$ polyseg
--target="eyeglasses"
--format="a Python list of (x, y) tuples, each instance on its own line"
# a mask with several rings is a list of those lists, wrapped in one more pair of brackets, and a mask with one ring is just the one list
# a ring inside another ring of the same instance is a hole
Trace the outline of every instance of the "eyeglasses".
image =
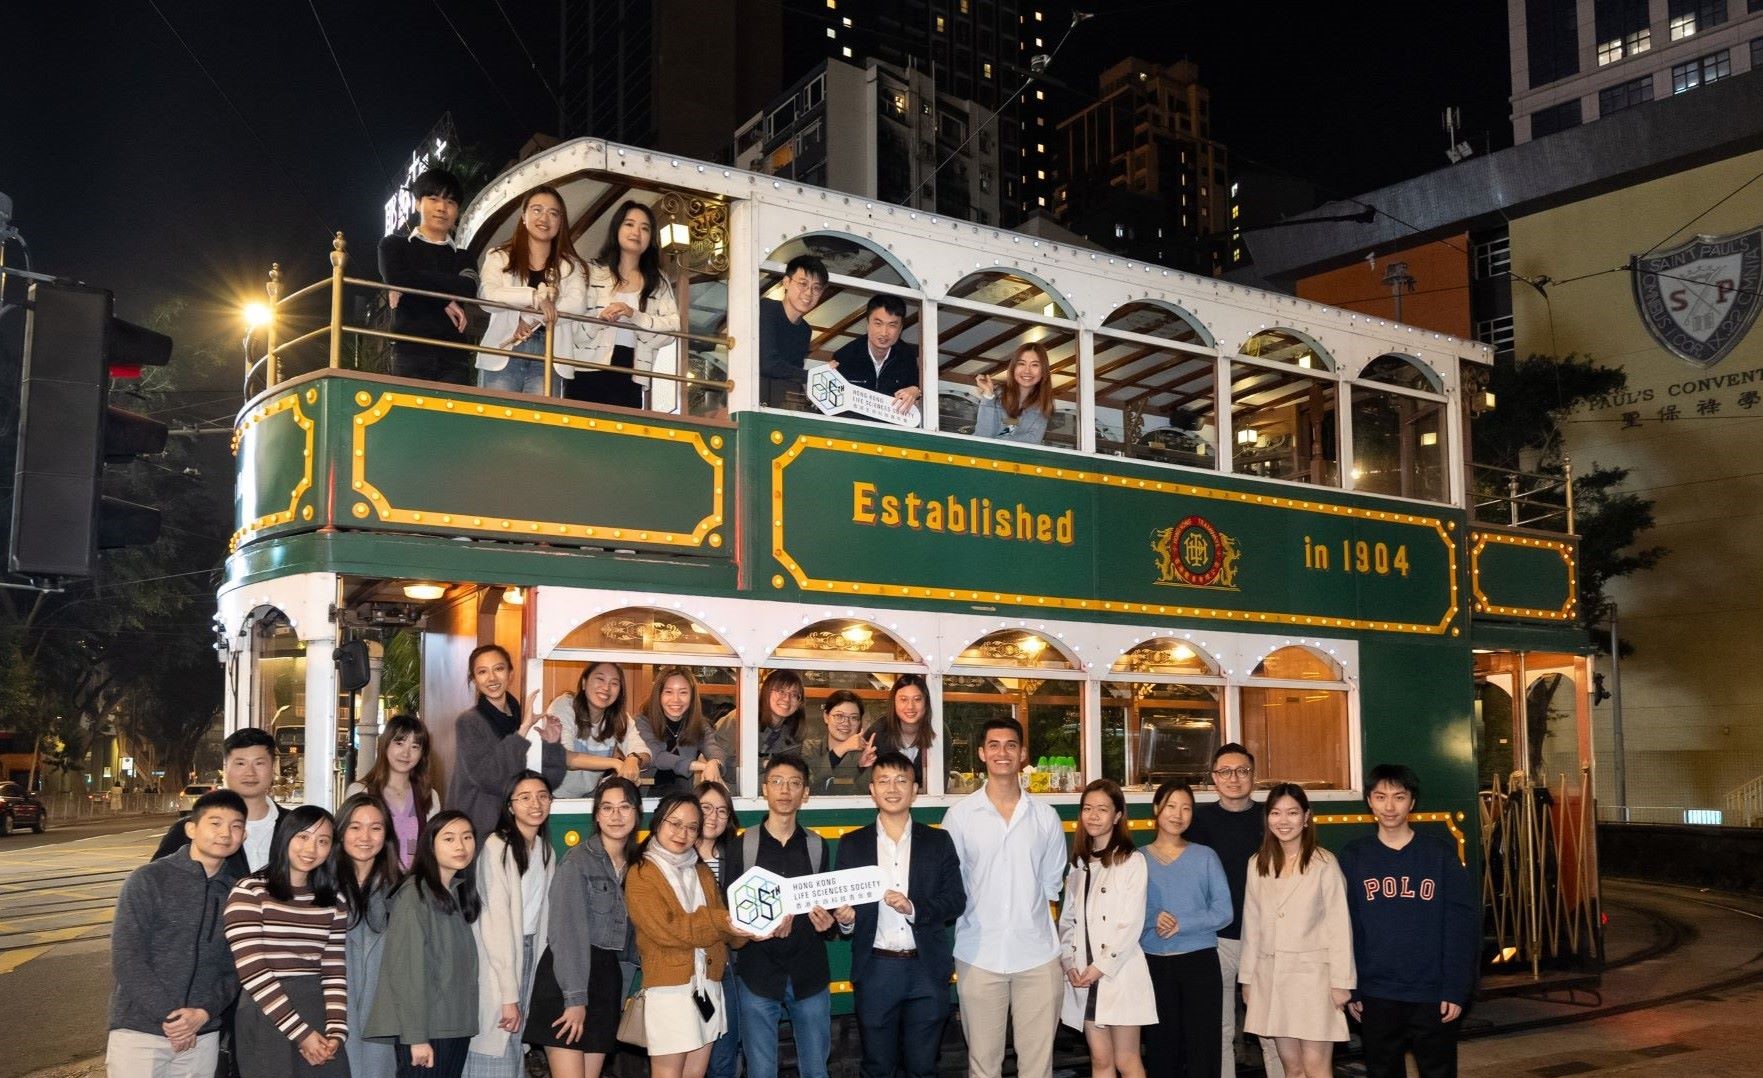
[(553, 800), (552, 795), (544, 792), (518, 794), (510, 798), (510, 803), (518, 805), (537, 804), (548, 804)]
[(706, 807), (702, 809), (702, 814), (706, 819), (713, 818), (723, 818), (730, 817), (731, 813), (729, 809), (725, 807)]
[(1253, 773), (1253, 767), (1239, 767), (1235, 768), (1220, 768), (1211, 772), (1214, 777), (1221, 780), (1232, 778), (1245, 779), (1252, 777)]
[(677, 833), (688, 834), (698, 834), (701, 828), (698, 823), (686, 821), (676, 818), (671, 818), (663, 821), (661, 826), (666, 827)]
[(770, 694), (798, 700), (802, 699), (804, 693), (801, 689), (786, 686), (772, 689)]
[(766, 786), (773, 789), (783, 791), (799, 791), (805, 788), (805, 782), (799, 778), (789, 778), (778, 776), (774, 776), (766, 780)]

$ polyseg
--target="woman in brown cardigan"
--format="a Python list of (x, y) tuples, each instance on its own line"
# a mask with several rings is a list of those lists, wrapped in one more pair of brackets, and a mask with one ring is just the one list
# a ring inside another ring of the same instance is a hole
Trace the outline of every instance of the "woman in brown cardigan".
[(742, 947), (749, 938), (733, 926), (713, 874), (702, 862), (695, 847), (702, 821), (700, 806), (692, 793), (665, 796), (652, 817), (652, 828), (626, 878), (627, 903), (643, 971), (645, 1019), (652, 1078), (704, 1078), (713, 1044), (726, 1027), (721, 980), (729, 946)]

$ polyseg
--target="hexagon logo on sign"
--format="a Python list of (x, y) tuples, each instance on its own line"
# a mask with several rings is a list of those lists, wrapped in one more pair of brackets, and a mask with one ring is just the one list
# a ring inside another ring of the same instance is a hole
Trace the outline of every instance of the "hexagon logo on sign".
[(782, 878), (764, 868), (754, 867), (744, 873), (728, 887), (727, 896), (731, 919), (738, 929), (756, 936), (767, 935), (780, 925), (787, 913), (784, 891), (785, 883)]

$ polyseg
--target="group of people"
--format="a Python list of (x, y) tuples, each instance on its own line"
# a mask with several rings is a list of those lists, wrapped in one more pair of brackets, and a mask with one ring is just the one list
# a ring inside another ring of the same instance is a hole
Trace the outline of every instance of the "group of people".
[[(463, 193), (458, 178), (444, 169), (431, 169), (410, 184), (418, 219), (409, 233), (386, 235), (378, 249), (380, 276), (389, 287), (392, 331), (425, 340), (395, 340), (391, 372), (404, 377), (467, 385), (473, 372), (482, 387), (536, 395), (545, 393), (544, 355), (548, 335), (554, 358), (552, 396), (640, 409), (646, 396), (640, 376), (623, 372), (653, 370), (658, 354), (681, 324), (674, 289), (661, 270), (659, 232), (653, 211), (641, 201), (628, 200), (616, 207), (597, 253), (585, 261), (577, 253), (565, 203), (556, 188), (541, 185), (525, 194), (510, 240), (488, 250), (479, 266), (452, 239)], [(478, 345), (496, 350), (475, 353), (430, 342), (466, 345), (470, 316), (457, 300), (422, 294), (474, 295), (496, 303)], [(558, 319), (559, 314), (587, 316), (597, 320)], [(598, 365), (578, 368), (571, 360)]]
[[(386, 235), (377, 251), (381, 278), (389, 286), (393, 333), (426, 339), (394, 341), (392, 373), (429, 381), (467, 385), (473, 372), (480, 387), (534, 395), (545, 393), (544, 352), (549, 335), (554, 363), (551, 394), (575, 400), (636, 408), (645, 406), (645, 377), (631, 372), (649, 371), (682, 324), (673, 287), (661, 270), (659, 231), (653, 210), (639, 200), (626, 200), (616, 208), (595, 256), (580, 258), (562, 195), (552, 186), (538, 186), (525, 194), (509, 241), (489, 249), (479, 265), (452, 239), (463, 193), (458, 179), (445, 169), (431, 169), (411, 182), (417, 221), (409, 233)], [(761, 402), (773, 407), (803, 407), (813, 334), (807, 315), (818, 305), (829, 278), (822, 259), (802, 254), (786, 264), (780, 299), (761, 299), (759, 325)], [(864, 334), (839, 348), (829, 362), (851, 385), (890, 397), (902, 414), (916, 408), (923, 394), (918, 347), (901, 339), (908, 310), (900, 297), (884, 293), (869, 298), (864, 314)], [(1055, 405), (1049, 359), (1045, 346), (1033, 341), (1018, 348), (1003, 372), (977, 375), (979, 407), (974, 434), (1030, 444), (1042, 442)], [(466, 345), (470, 317), (459, 301), (421, 293), (476, 296), (495, 303), (478, 346), (498, 350), (475, 353), (430, 342)], [(595, 320), (559, 319), (560, 314), (585, 316)]]
[[(1305, 790), (1281, 783), (1256, 802), (1253, 757), (1239, 744), (1218, 749), (1211, 776), (1219, 800), (1199, 806), (1188, 785), (1168, 782), (1154, 795), (1154, 839), (1141, 849), (1130, 839), (1124, 793), (1107, 779), (1086, 787), (1071, 843), (1053, 806), (1024, 792), (1025, 733), (1013, 719), (988, 719), (979, 734), (986, 784), (949, 807), (938, 829), (912, 819), (930, 739), (927, 687), (913, 674), (893, 686), (887, 715), (865, 731), (856, 694), (829, 695), (823, 729), (803, 734), (801, 681), (778, 671), (762, 686), (761, 789), (767, 812), (741, 831), (717, 742), (686, 669), (658, 672), (646, 716), (630, 719), (618, 666), (591, 663), (574, 693), (523, 714), (507, 652), (488, 644), (470, 657), (477, 704), (456, 720), (457, 758), (444, 804), (430, 777), (428, 731), (416, 718), (395, 718), (382, 733), (374, 765), (334, 814), (311, 805), (286, 810), (269, 799), (277, 744), (268, 732), (245, 728), (226, 739), (224, 788), (204, 795), (121, 890), (116, 914), (108, 1060), (111, 1075), (225, 1075), (222, 1030), (237, 1075), (520, 1075), (527, 1047), (543, 1047), (552, 1075), (597, 1078), (618, 1041), (645, 1047), (657, 1078), (776, 1078), (781, 1023), (789, 1021), (801, 1078), (826, 1078), (831, 1047), (830, 941), (847, 940), (865, 1078), (934, 1076), (954, 977), (972, 1078), (999, 1078), (1010, 1030), (1018, 1074), (1047, 1078), (1059, 1021), (1084, 1032), (1096, 1078), (1234, 1073), (1238, 985), (1273, 1078), (1329, 1075), (1332, 1048), (1356, 1018), (1373, 1078), (1397, 1078), (1411, 1050), (1426, 1077), (1454, 1074), (1456, 1023), (1472, 986), (1478, 937), (1475, 899), (1454, 848), (1411, 827), (1419, 782), (1405, 766), (1374, 768), (1365, 795), (1378, 830), (1334, 856), (1319, 847)], [(730, 919), (724, 891), (755, 865), (787, 878), (875, 865), (885, 881), (880, 902), (804, 912), (757, 936)], [(836, 850), (797, 817), (814, 792), (868, 793), (876, 821), (841, 836)], [(593, 832), (557, 858), (548, 825), (554, 796), (590, 797)], [(642, 776), (656, 779), (645, 839)]]

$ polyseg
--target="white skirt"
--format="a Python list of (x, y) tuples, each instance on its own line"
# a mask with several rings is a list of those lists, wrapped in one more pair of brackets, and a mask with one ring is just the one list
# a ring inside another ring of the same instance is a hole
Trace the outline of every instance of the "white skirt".
[(708, 1021), (704, 1019), (698, 1007), (691, 984), (650, 988), (645, 989), (645, 1023), (650, 1057), (691, 1052), (716, 1040), (727, 1028), (723, 987), (720, 982), (709, 982), (702, 989), (714, 1006), (714, 1013)]

